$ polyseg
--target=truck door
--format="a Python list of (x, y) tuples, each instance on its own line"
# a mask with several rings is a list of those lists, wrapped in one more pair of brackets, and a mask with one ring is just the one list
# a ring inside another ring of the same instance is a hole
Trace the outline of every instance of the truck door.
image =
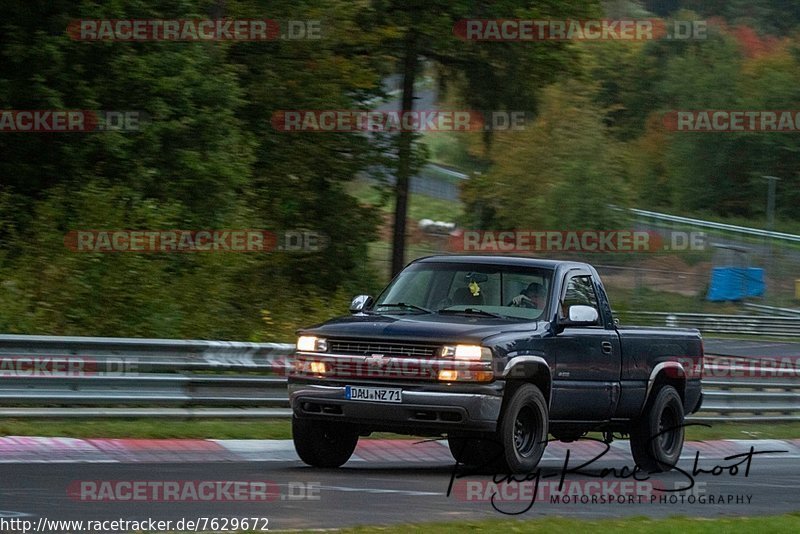
[(620, 388), (621, 353), (619, 337), (612, 325), (605, 325), (599, 305), (592, 274), (585, 270), (569, 270), (564, 277), (558, 313), (560, 322), (569, 317), (569, 307), (575, 305), (592, 306), (598, 313), (597, 323), (590, 326), (566, 326), (553, 341), (556, 366), (553, 379), (553, 397), (551, 405), (551, 420), (600, 421), (610, 419), (619, 400)]

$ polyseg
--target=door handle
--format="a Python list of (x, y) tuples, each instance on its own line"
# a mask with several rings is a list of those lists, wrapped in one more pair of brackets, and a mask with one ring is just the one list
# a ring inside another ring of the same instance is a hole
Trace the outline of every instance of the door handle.
[(612, 343), (607, 341), (603, 341), (601, 344), (602, 352), (605, 354), (611, 354), (612, 352)]

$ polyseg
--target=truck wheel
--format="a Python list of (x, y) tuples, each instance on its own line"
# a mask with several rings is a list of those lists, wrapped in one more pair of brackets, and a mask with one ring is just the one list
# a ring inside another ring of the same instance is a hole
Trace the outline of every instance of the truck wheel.
[(498, 428), (498, 441), (502, 443), (504, 466), (510, 473), (528, 473), (533, 471), (539, 463), (547, 444), (548, 428), (548, 411), (545, 399), (539, 388), (531, 384), (523, 384), (513, 393), (504, 410)]
[(294, 445), (298, 455), (303, 462), (314, 467), (332, 468), (341, 466), (349, 460), (358, 442), (358, 432), (347, 424), (310, 420), (292, 417), (292, 433)]
[(494, 440), (494, 436), (458, 434), (448, 434), (448, 443), (452, 456), (461, 464), (471, 466), (477, 466), (485, 468), (490, 468), (496, 465), (498, 460), (502, 455), (502, 448)]
[(680, 396), (674, 387), (666, 385), (657, 390), (652, 400), (639, 420), (635, 422), (630, 434), (630, 445), (632, 454), (636, 463), (641, 469), (653, 473), (669, 471), (677, 464), (682, 450), (684, 439), (684, 411)]
[(448, 434), (447, 440), (450, 451), (454, 459), (459, 463), (466, 465), (473, 465), (481, 461), (480, 455), (476, 453), (477, 446), (480, 444), (480, 438), (470, 437), (466, 435)]

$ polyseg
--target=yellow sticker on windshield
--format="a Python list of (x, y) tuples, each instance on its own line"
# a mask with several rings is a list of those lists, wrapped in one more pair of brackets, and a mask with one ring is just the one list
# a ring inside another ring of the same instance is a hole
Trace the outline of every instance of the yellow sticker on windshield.
[(468, 286), (473, 296), (479, 296), (480, 294), (480, 287), (477, 282), (473, 281)]

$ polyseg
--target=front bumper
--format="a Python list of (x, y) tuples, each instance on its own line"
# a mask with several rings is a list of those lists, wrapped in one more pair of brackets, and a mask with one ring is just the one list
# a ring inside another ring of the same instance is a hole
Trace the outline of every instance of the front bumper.
[(440, 433), (453, 430), (494, 432), (501, 411), (503, 382), (497, 381), (483, 385), (460, 385), (456, 386), (383, 383), (348, 382), (348, 385), (387, 387), (402, 389), (402, 403), (384, 403), (345, 399), (345, 384), (333, 384), (310, 381), (289, 380), (289, 396), (294, 417), (324, 420), (336, 420), (356, 424), (364, 431), (382, 431), (404, 433), (425, 432)]

